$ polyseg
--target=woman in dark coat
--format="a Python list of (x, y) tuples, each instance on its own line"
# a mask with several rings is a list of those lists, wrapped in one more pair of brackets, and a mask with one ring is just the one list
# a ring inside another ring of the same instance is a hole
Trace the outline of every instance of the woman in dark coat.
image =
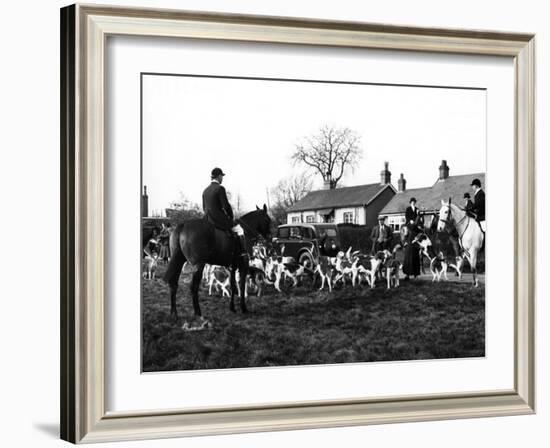
[(419, 232), (419, 227), (420, 217), (418, 208), (416, 206), (416, 200), (414, 197), (410, 199), (409, 204), (405, 212), (406, 224), (409, 230), (407, 238), (404, 248), (404, 254), (403, 271), (406, 276), (404, 280), (408, 280), (409, 276), (416, 276), (420, 275), (420, 248), (417, 243), (413, 243), (414, 239)]
[(159, 257), (162, 261), (166, 263), (169, 261), (170, 255), (169, 243), (170, 235), (171, 231), (170, 224), (166, 225), (162, 222), (162, 228), (158, 238), (160, 246), (160, 250)]

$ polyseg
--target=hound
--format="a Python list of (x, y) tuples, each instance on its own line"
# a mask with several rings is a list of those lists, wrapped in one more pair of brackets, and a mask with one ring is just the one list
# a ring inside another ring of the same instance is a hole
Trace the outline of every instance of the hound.
[(359, 251), (352, 252), (352, 247), (350, 246), (346, 252), (341, 251), (331, 260), (337, 273), (334, 279), (333, 284), (333, 288), (338, 281), (342, 280), (344, 287), (346, 282), (345, 283), (346, 276), (351, 276), (352, 284), (355, 287), (354, 278), (354, 273), (356, 269), (356, 265), (358, 260)]
[(315, 275), (319, 275), (321, 279), (321, 286), (319, 290), (323, 290), (326, 281), (328, 286), (329, 292), (332, 292), (332, 277), (335, 271), (335, 267), (331, 261), (330, 257), (324, 256), (318, 256), (318, 262), (313, 272)]
[(151, 280), (155, 278), (157, 266), (158, 266), (158, 256), (157, 252), (153, 251), (151, 255), (147, 255), (143, 258), (142, 265), (142, 273), (143, 279)]
[(451, 263), (451, 262), (447, 260), (442, 251), (440, 251), (437, 255), (431, 259), (430, 264), (430, 270), (432, 274), (432, 282), (440, 282), (442, 275), (446, 281), (448, 281), (447, 272), (448, 268), (454, 269), (457, 273), (460, 280), (462, 276), (462, 271), (464, 260), (464, 256), (458, 256), (454, 258), (455, 263)]
[[(259, 268), (255, 265), (251, 263), (248, 270), (247, 279), (245, 283), (245, 297), (248, 297), (248, 290), (250, 289), (255, 291), (257, 297), (261, 297), (263, 290), (263, 284), (266, 283), (266, 275), (263, 269)], [(239, 274), (238, 271), (235, 274), (238, 293), (240, 294)]]
[(214, 289), (221, 292), (223, 297), (227, 296), (229, 299), (230, 295), (229, 289), (230, 287), (230, 273), (228, 269), (222, 266), (210, 265), (209, 268), (209, 275), (208, 279), (209, 295), (212, 295), (212, 290)]
[(283, 271), (283, 257), (277, 255), (274, 251), (268, 255), (265, 265), (265, 282), (268, 284), (272, 284), (278, 292), (281, 292), (280, 283)]
[(384, 251), (384, 259), (382, 263), (382, 268), (384, 272), (386, 279), (387, 285), (387, 289), (391, 289), (392, 285), (399, 288), (399, 272), (403, 265), (396, 259), (395, 254), (400, 245), (397, 245), (391, 253), (387, 250)]
[(298, 262), (293, 259), (282, 262), (282, 275), (285, 279), (290, 278), (293, 282), (292, 287), (297, 287), (299, 279), (306, 275), (313, 277), (314, 271), (307, 267), (298, 263)]
[(361, 285), (361, 278), (364, 278), (371, 289), (375, 287), (376, 279), (380, 274), (380, 269), (386, 257), (386, 251), (380, 251), (373, 255), (359, 255), (356, 267), (355, 278), (359, 279), (358, 285)]

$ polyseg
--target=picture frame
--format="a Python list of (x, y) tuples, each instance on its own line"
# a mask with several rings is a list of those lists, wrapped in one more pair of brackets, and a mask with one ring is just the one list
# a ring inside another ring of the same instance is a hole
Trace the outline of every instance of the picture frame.
[[(492, 416), (529, 414), (535, 411), (535, 122), (534, 35), (499, 32), (419, 28), (373, 24), (166, 10), (123, 8), (73, 4), (61, 10), (61, 330), (61, 439), (79, 443), (263, 431), (315, 428)], [(119, 35), (175, 37), (188, 37), (203, 41), (218, 40), (296, 44), (342, 48), (367, 48), (505, 57), (513, 59), (515, 75), (515, 144), (514, 327), (514, 388), (503, 390), (362, 399), (323, 400), (282, 404), (245, 405), (200, 409), (189, 408), (113, 413), (106, 410), (105, 301), (105, 198), (108, 193), (105, 186), (105, 50), (107, 37)]]

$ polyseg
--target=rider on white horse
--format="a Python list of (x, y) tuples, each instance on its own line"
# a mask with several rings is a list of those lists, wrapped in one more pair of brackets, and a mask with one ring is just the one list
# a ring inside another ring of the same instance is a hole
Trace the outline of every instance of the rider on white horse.
[(442, 206), (439, 213), (439, 218), (436, 231), (440, 232), (449, 227), (454, 227), (459, 235), (458, 241), (463, 252), (469, 262), (472, 272), (474, 285), (478, 287), (477, 272), (476, 266), (478, 253), (482, 249), (484, 242), (484, 234), (481, 225), (475, 225), (475, 220), (463, 209), (451, 203), (450, 197), (448, 202), (441, 201)]

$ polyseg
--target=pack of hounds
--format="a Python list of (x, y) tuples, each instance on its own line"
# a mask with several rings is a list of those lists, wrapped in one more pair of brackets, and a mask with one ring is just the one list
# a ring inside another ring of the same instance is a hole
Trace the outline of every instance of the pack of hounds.
[[(330, 293), (339, 283), (343, 288), (348, 284), (355, 288), (363, 286), (374, 288), (379, 283), (384, 283), (387, 289), (399, 287), (402, 265), (395, 255), (403, 247), (396, 245), (392, 251), (384, 250), (371, 254), (364, 254), (359, 251), (353, 251), (351, 247), (345, 252), (341, 251), (334, 257), (323, 256), (311, 257), (317, 262), (312, 266), (299, 264), (293, 257), (284, 256), (284, 246), (280, 247), (282, 252), (278, 255), (274, 249), (267, 249), (265, 245), (255, 244), (249, 262), (249, 268), (245, 290), (245, 297), (251, 292), (260, 297), (267, 286), (273, 287), (277, 292), (282, 292), (282, 287), (296, 287), (306, 278), (310, 279), (312, 285), (316, 286), (320, 279), (319, 291), (327, 288)], [(430, 271), (432, 275), (432, 282), (439, 282), (443, 278), (448, 281), (447, 273), (450, 267), (461, 279), (465, 256), (447, 258), (441, 251), (434, 255), (429, 237), (423, 233), (414, 238), (423, 255), (430, 259)], [(230, 273), (228, 268), (215, 265), (206, 265), (203, 274), (203, 282), (208, 289), (209, 295), (220, 294), (224, 297), (230, 297)], [(143, 278), (154, 280), (158, 259), (155, 254), (143, 258)], [(236, 275), (237, 288), (239, 289), (239, 275), (237, 270)]]

